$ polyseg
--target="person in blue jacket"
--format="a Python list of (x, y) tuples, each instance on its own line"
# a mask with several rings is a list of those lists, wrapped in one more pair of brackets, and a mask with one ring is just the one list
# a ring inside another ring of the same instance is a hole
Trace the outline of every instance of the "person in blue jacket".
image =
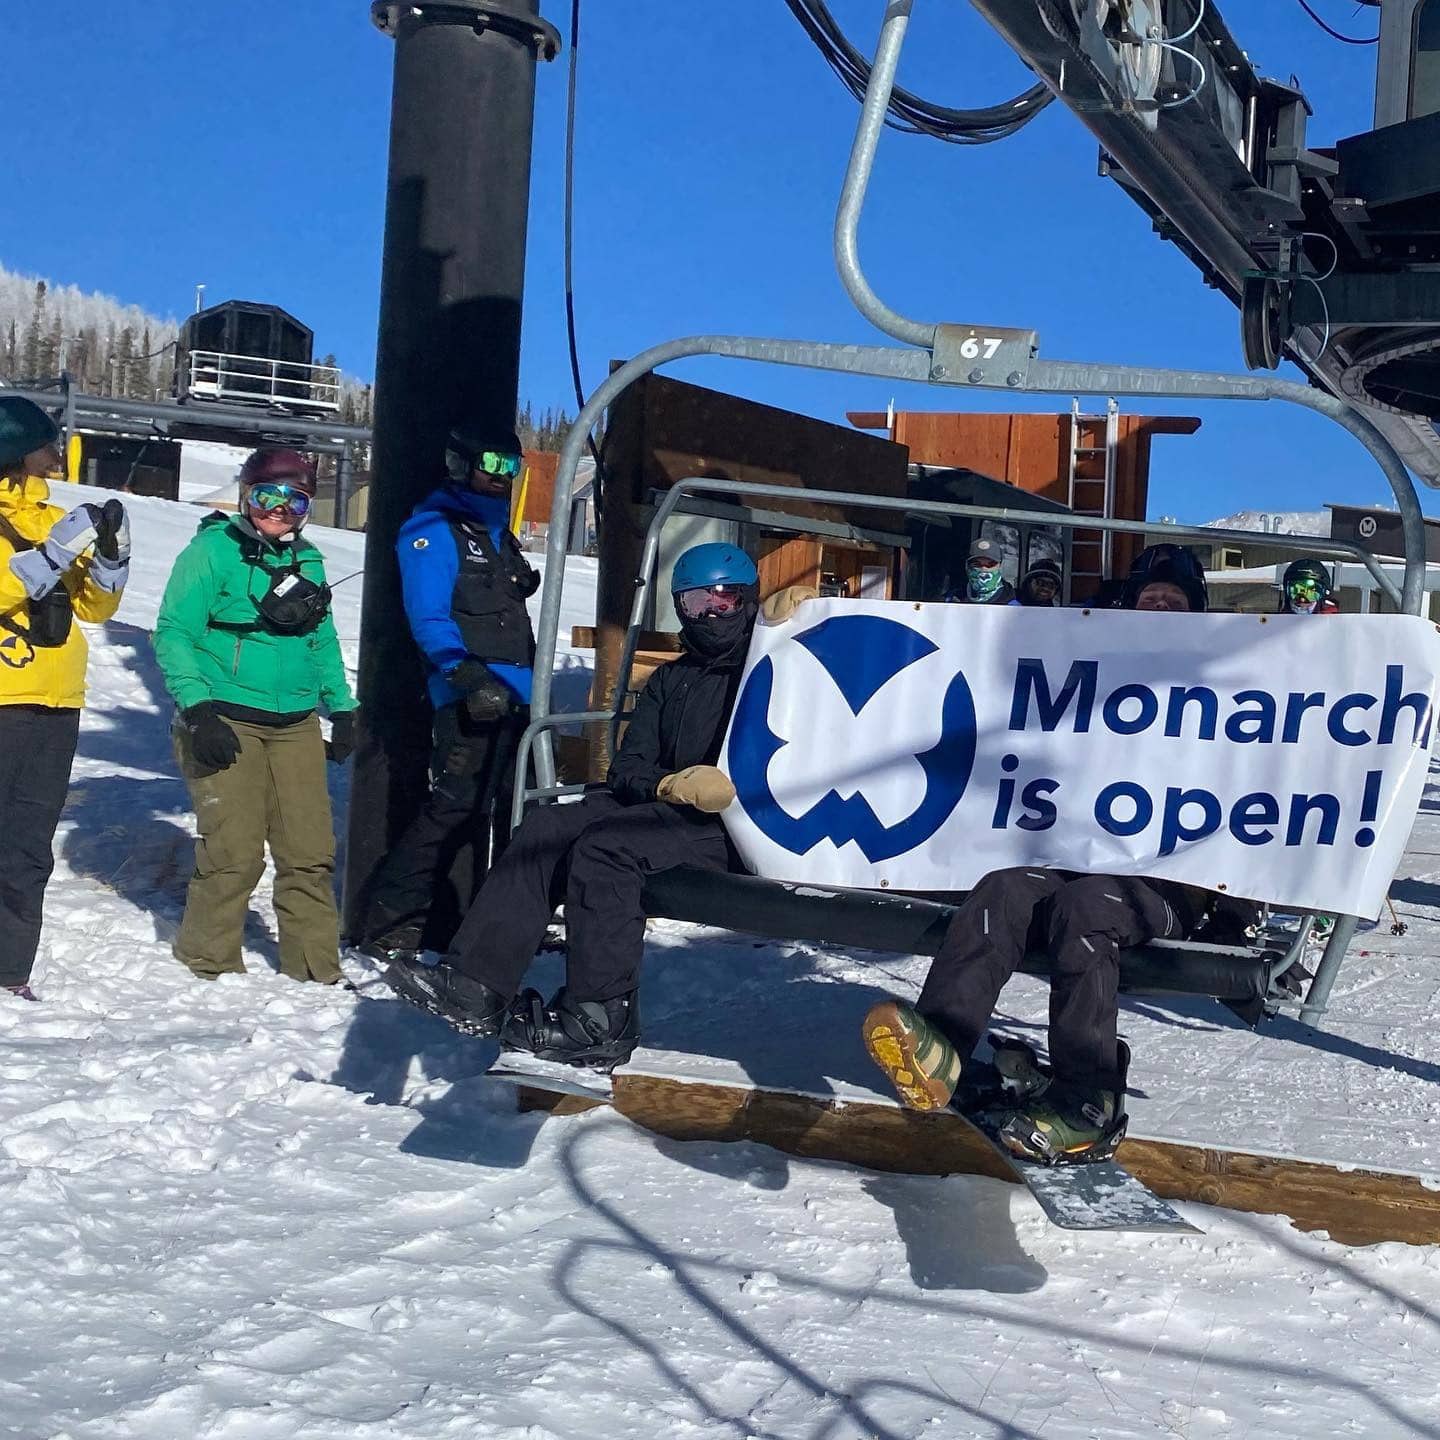
[[(474, 887), (483, 880), (492, 850), (503, 840), (518, 740), (528, 722), (535, 643), (526, 602), (541, 582), (509, 527), (511, 490), (521, 468), (521, 447), (513, 430), (460, 427), (450, 432), (446, 454), (446, 483), (421, 502), (399, 532), (397, 549), (407, 621), (428, 668), (428, 690), (434, 713), (431, 790), (425, 807), (377, 869), (368, 897), (365, 950), (385, 961), (418, 953), (426, 940), (442, 949), (451, 936), (425, 934), (435, 902), (463, 845), (474, 846)], [(445, 907), (457, 923), (473, 897), (467, 892)]]

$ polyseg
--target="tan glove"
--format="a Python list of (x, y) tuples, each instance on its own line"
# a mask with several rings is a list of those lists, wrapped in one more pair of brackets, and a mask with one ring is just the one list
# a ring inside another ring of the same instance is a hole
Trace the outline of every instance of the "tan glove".
[(717, 813), (723, 810), (736, 798), (735, 786), (727, 775), (717, 767), (706, 765), (695, 765), (663, 777), (658, 783), (656, 793), (658, 799), (674, 804), (686, 804), (707, 813)]
[(781, 624), (790, 619), (799, 605), (808, 600), (818, 598), (818, 591), (814, 587), (806, 585), (796, 585), (787, 587), (767, 597), (761, 606), (761, 617), (766, 624)]

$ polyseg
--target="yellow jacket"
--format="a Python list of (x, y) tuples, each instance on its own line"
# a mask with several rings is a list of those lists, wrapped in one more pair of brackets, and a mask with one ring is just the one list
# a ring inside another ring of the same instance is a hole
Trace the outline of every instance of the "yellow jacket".
[[(36, 648), (10, 628), (29, 630), (26, 588), (8, 565), (16, 548), (0, 530), (0, 705), (37, 705), (60, 709), (80, 708), (84, 701), (88, 645), (79, 625), (73, 625), (63, 646)], [(0, 479), (0, 514), (25, 539), (40, 542), (65, 512), (48, 502), (49, 486), (43, 479), (27, 477), (19, 480)], [(76, 618), (89, 622), (104, 622), (116, 612), (121, 596), (101, 589), (89, 577), (89, 560), (82, 557), (61, 579), (71, 596)]]

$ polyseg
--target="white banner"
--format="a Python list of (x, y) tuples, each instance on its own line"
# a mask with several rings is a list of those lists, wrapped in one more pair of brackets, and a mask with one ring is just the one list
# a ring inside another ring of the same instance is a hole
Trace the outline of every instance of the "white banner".
[(1198, 615), (816, 599), (779, 626), (757, 625), (721, 762), (739, 792), (723, 819), (746, 861), (760, 876), (829, 885), (925, 891), (966, 890), (989, 871), (1019, 864), (1166, 878), (1279, 904), (1376, 917), (1398, 863), (1425, 784), (1440, 658), (1436, 627), (1419, 617)]

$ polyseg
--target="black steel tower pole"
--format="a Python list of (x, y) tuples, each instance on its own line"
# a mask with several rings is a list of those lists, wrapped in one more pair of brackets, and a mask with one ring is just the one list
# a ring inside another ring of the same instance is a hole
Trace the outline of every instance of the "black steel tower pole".
[(536, 63), (558, 53), (559, 34), (538, 16), (538, 0), (413, 0), (403, 3), (375, 0), (371, 19), (396, 42), (375, 392), (375, 411), (359, 665), (359, 692), (363, 722), (352, 788), (345, 869), (343, 930), (349, 939), (359, 938), (368, 881), (380, 857), (416, 814), (425, 796), (429, 716), (420, 661), (404, 618), (394, 547), (398, 530), (413, 508), (442, 478), (445, 434), (460, 421), (514, 420), (516, 415)]

